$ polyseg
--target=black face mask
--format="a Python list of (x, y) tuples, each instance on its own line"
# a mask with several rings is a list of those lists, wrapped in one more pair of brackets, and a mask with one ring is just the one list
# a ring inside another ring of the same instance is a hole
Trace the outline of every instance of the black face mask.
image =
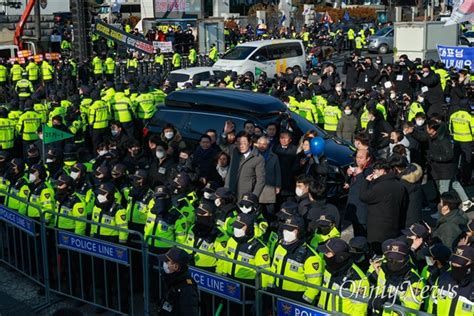
[(167, 212), (171, 206), (171, 200), (168, 198), (160, 199), (156, 198), (158, 199), (155, 199), (155, 203), (152, 209), (151, 210), (152, 213), (158, 215), (163, 214)]
[(407, 265), (407, 261), (402, 261), (388, 260), (386, 264), (387, 268), (389, 271), (390, 272), (397, 273), (402, 271)]
[(201, 216), (197, 215), (196, 218), (196, 229), (199, 231), (207, 231), (211, 227), (214, 225), (214, 218), (213, 220), (212, 216)]
[(69, 188), (66, 188), (62, 189), (56, 189), (56, 200), (60, 202), (62, 202), (67, 199), (67, 198), (70, 194), (70, 192)]
[(323, 235), (328, 235), (332, 229), (332, 226), (318, 226), (317, 231), (318, 234)]
[(324, 258), (326, 265), (326, 269), (332, 274), (341, 270), (344, 266), (348, 264), (348, 261), (346, 260), (342, 260), (337, 256), (330, 257), (332, 258), (324, 257)]
[(179, 159), (179, 164), (181, 165), (185, 165), (188, 159), (180, 158)]
[(460, 267), (456, 267), (452, 266), (451, 271), (451, 275), (456, 282), (461, 283), (462, 283), (467, 280), (468, 281), (469, 281), (471, 273), (472, 264), (469, 264), (471, 265)]
[(26, 163), (28, 166), (32, 166), (38, 163), (40, 159), (40, 157), (38, 156), (36, 157), (27, 157), (26, 159)]

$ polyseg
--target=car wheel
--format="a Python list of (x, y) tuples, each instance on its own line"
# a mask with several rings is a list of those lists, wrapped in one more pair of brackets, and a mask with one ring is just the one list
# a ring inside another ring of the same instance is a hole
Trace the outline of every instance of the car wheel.
[(388, 46), (384, 44), (382, 44), (379, 48), (378, 50), (379, 54), (387, 54), (389, 50)]

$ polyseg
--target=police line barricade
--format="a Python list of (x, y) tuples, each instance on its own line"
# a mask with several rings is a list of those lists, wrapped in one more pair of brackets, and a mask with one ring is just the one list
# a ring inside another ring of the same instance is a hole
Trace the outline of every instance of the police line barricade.
[(113, 229), (119, 232), (128, 234), (129, 243), (116, 243), (105, 237), (99, 238), (94, 238), (76, 234), (72, 231), (60, 229), (46, 225), (46, 234), (48, 242), (48, 252), (50, 275), (50, 291), (115, 313), (134, 315), (148, 315), (148, 288), (143, 286), (148, 277), (148, 273), (145, 267), (147, 255), (143, 235), (139, 232), (99, 223), (50, 211), (44, 211), (50, 214), (55, 223), (60, 217), (78, 222), (87, 227), (83, 228), (89, 231), (91, 224), (103, 228)]
[[(23, 275), (35, 283), (45, 288), (45, 297), (43, 302), (33, 308), (38, 310), (48, 305), (50, 301), (50, 297), (47, 290), (49, 286), (49, 277), (47, 267), (46, 241), (44, 227), (44, 216), (39, 207), (30, 204), (29, 207), (36, 209), (41, 216), (36, 220), (20, 214), (16, 211), (12, 210), (5, 206), (12, 202), (13, 196), (0, 188), (0, 195), (4, 197), (3, 204), (5, 205), (0, 205), (0, 261)], [(28, 201), (15, 195), (15, 201), (29, 204)]]

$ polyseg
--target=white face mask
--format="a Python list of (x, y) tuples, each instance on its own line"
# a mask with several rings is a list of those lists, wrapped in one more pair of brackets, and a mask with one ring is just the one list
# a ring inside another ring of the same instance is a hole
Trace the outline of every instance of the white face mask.
[(171, 272), (170, 267), (169, 269), (169, 264), (167, 262), (163, 262), (163, 268), (166, 274), (170, 274)]
[(163, 151), (156, 151), (156, 156), (158, 159), (162, 159), (165, 155), (165, 152)]
[(247, 214), (251, 212), (252, 211), (252, 207), (243, 206), (239, 206), (239, 209), (243, 212), (241, 213)]
[(214, 202), (214, 204), (217, 206), (215, 207), (219, 207), (223, 204), (222, 203), (220, 199), (216, 199)]
[(72, 172), (71, 171), (70, 176), (73, 180), (75, 180), (79, 177), (79, 173), (77, 172)]
[(392, 94), (390, 94), (390, 97), (393, 101), (396, 97), (396, 94), (394, 93)]
[(97, 197), (98, 202), (101, 203), (105, 203), (107, 201), (107, 197), (105, 195), (101, 194), (100, 193)]
[(304, 192), (301, 188), (297, 187), (295, 190), (295, 192), (296, 196), (301, 197), (304, 193)]
[(344, 110), (344, 113), (347, 115), (351, 115), (352, 111), (353, 110)]
[(53, 159), (47, 158), (46, 161), (46, 163), (52, 163), (53, 161)]
[(430, 257), (429, 256), (425, 256), (426, 264), (429, 266), (433, 266), (435, 264), (434, 260)]
[(99, 156), (102, 156), (108, 153), (108, 151), (106, 150), (102, 150), (98, 152)]
[(340, 92), (342, 91), (342, 87), (335, 87), (335, 91)]
[(35, 174), (31, 174), (30, 172), (29, 177), (29, 182), (31, 182), (31, 183), (35, 182), (37, 178)]
[(245, 230), (243, 229), (234, 228), (234, 235), (236, 238), (240, 238), (245, 236)]
[(203, 196), (204, 198), (209, 200), (210, 199), (212, 198), (212, 194), (208, 192), (204, 192)]
[(174, 132), (165, 132), (164, 134), (165, 138), (169, 140), (173, 138), (174, 136)]
[(419, 97), (418, 100), (419, 103), (423, 103), (424, 102), (424, 98), (423, 97)]
[(293, 231), (283, 230), (283, 238), (286, 243), (290, 243), (296, 240), (297, 236), (297, 231), (295, 230)]
[(416, 120), (416, 125), (419, 126), (423, 126), (423, 125), (425, 122), (425, 120)]
[(429, 74), (429, 72), (427, 72), (425, 73), (424, 71), (423, 76), (423, 77), (427, 77)]
[(113, 136), (117, 136), (119, 133), (119, 131), (117, 130), (111, 130), (112, 137)]

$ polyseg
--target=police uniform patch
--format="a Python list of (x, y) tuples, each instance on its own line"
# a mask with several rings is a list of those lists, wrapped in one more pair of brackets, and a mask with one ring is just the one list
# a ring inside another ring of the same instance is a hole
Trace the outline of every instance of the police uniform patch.
[(126, 219), (126, 216), (127, 215), (123, 214), (120, 216), (123, 221), (127, 220)]
[(191, 279), (186, 279), (186, 283), (189, 285), (192, 285), (193, 284)]
[(315, 262), (317, 263), (313, 263), (312, 265), (315, 270), (318, 270), (319, 268), (319, 263)]
[(268, 254), (264, 254), (263, 256), (262, 254), (262, 258), (266, 261), (270, 260), (269, 259), (269, 255)]
[(51, 195), (50, 193), (46, 193), (44, 194), (45, 198), (49, 199)]
[(78, 213), (82, 214), (84, 212), (84, 208), (78, 208)]

